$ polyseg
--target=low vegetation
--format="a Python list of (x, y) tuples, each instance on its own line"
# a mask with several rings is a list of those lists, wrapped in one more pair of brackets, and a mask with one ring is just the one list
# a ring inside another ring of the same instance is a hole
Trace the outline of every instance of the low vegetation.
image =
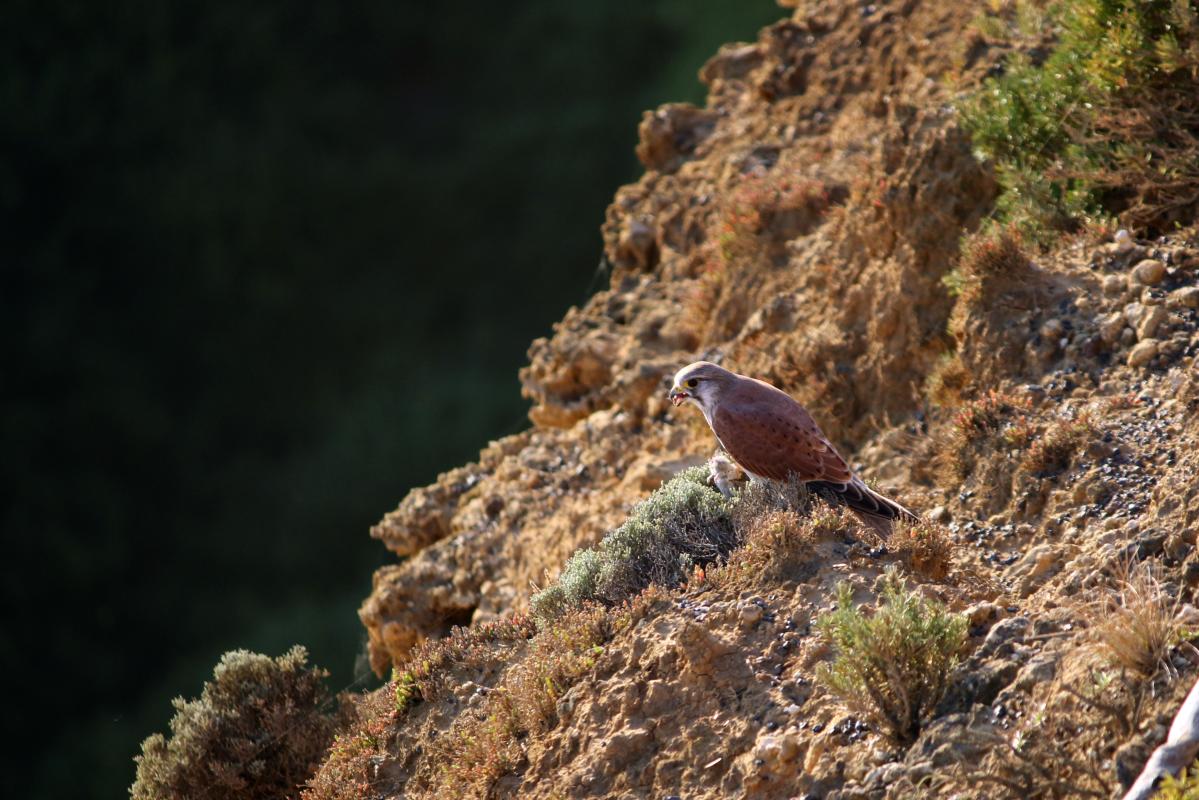
[(946, 528), (924, 520), (914, 524), (896, 523), (887, 542), (888, 549), (901, 557), (912, 570), (932, 580), (942, 580), (949, 574), (953, 549), (953, 544)]
[(327, 672), (307, 665), (307, 652), (300, 646), (277, 658), (240, 650), (226, 653), (214, 670), (213, 680), (206, 683), (198, 700), (175, 699), (176, 714), (170, 723), (171, 736), (155, 734), (146, 739), (137, 761), (137, 776), (130, 793), (134, 800), (166, 800), (202, 797), (276, 798), (295, 795), (316, 769), (329, 746), (339, 718), (323, 682)]
[(1125, 224), (1151, 233), (1164, 232), (1199, 209), (1199, 6), (1194, 0), (1060, 0), (1046, 4), (1023, 1), (1008, 4), (976, 27), (985, 38), (1006, 40), (1015, 47), (998, 76), (988, 79), (960, 105), (963, 119), (981, 153), (995, 162), (1004, 191), (997, 204), (1000, 219), (1010, 220), (1036, 241), (1049, 244), (1058, 233), (1118, 215)]
[(997, 445), (1009, 450), (1024, 448), (1032, 437), (1030, 424), (1031, 404), (1026, 398), (992, 390), (976, 399), (965, 403), (955, 415), (949, 428), (949, 441), (943, 452), (943, 458), (951, 481), (958, 481), (970, 475), (978, 458), (987, 456)]
[(681, 472), (633, 509), (627, 521), (603, 538), (596, 547), (578, 551), (566, 564), (557, 582), (534, 596), (531, 603), (535, 617), (543, 623), (590, 602), (613, 605), (633, 596), (651, 584), (667, 587), (678, 585), (698, 566), (710, 563), (727, 554), (737, 544), (732, 519), (732, 503), (707, 483), (707, 468), (696, 467)]
[(1088, 414), (1084, 413), (1074, 418), (1054, 421), (1042, 435), (1034, 439), (1028, 448), (1021, 464), (1022, 470), (1035, 476), (1041, 477), (1054, 475), (1069, 467), (1075, 454), (1095, 434), (1095, 426)]
[(1184, 629), (1178, 617), (1182, 603), (1171, 595), (1150, 564), (1142, 562), (1134, 564), (1125, 564), (1118, 571), (1116, 586), (1091, 605), (1092, 629), (1097, 646), (1110, 663), (1144, 679), (1151, 678), (1162, 668), (1170, 669), (1168, 659), (1169, 650), (1184, 639)]
[(1167, 774), (1161, 782), (1157, 800), (1199, 800), (1199, 763), (1193, 765), (1176, 778)]
[(566, 614), (544, 629), (531, 641), (529, 655), (513, 663), (497, 686), (488, 693), (480, 710), (461, 715), (448, 735), (440, 738), (429, 759), (432, 786), (451, 793), (447, 796), (483, 795), (494, 780), (516, 769), (525, 758), (519, 740), (552, 727), (556, 719), (556, 705), (559, 698), (582, 674), (591, 669), (611, 633), (612, 620), (603, 606), (590, 605)]
[(470, 627), (455, 627), (446, 638), (434, 640), (427, 640), (415, 649), (403, 669), (393, 670), (393, 679), (397, 711), (402, 711), (421, 699), (431, 700), (442, 696), (454, 687), (446, 669), (452, 665), (477, 666), (495, 659), (494, 646), (525, 642), (535, 634), (535, 627), (527, 617), (517, 616), (486, 622)]
[(818, 679), (853, 711), (861, 714), (899, 745), (913, 742), (947, 689), (949, 677), (965, 641), (967, 622), (962, 616), (948, 612), (941, 604), (924, 598), (918, 591), (908, 590), (894, 566), (884, 574), (879, 608), (870, 616), (853, 603), (853, 592), (848, 583), (839, 584), (836, 609), (818, 619), (817, 628), (836, 649), (835, 659), (818, 670)]
[(1023, 237), (1015, 226), (1005, 226), (965, 237), (962, 242), (960, 258), (957, 267), (942, 278), (942, 282), (953, 297), (962, 297), (968, 304), (982, 300), (988, 282), (1016, 280), (1031, 267), (1028, 255), (1024, 252)]
[(733, 518), (738, 544), (723, 563), (702, 571), (697, 577), (734, 595), (752, 585), (801, 580), (818, 568), (814, 546), (820, 539), (854, 529), (859, 523), (848, 510), (840, 506), (834, 507), (808, 494), (801, 484), (791, 482), (784, 484), (750, 483), (739, 491), (734, 507)]
[(386, 757), (399, 715), (385, 691), (360, 695), (356, 701), (352, 723), (339, 732), (329, 749), (327, 757), (305, 788), (301, 796), (305, 800), (359, 800), (384, 794), (379, 790), (385, 782), (378, 773), (377, 764)]

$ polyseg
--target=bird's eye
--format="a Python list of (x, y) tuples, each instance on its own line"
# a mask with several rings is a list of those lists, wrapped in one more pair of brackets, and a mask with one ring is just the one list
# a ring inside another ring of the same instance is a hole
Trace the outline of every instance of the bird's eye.
[(692, 378), (687, 381), (687, 386), (690, 388), (695, 388), (698, 384), (698, 379)]

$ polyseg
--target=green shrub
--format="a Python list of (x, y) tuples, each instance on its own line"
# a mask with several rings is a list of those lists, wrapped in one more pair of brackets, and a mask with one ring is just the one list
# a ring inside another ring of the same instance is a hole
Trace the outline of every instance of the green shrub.
[(170, 723), (171, 737), (155, 734), (144, 740), (131, 793), (133, 800), (169, 800), (175, 798), (277, 798), (294, 795), (316, 770), (332, 738), (337, 718), (326, 709), (330, 699), (323, 682), (327, 672), (307, 665), (307, 652), (299, 645), (277, 659), (241, 650), (226, 653), (214, 670), (213, 680), (206, 683), (198, 700), (175, 699), (176, 714)]
[(894, 566), (884, 574), (880, 608), (869, 617), (852, 603), (852, 588), (844, 582), (838, 587), (837, 608), (818, 619), (817, 628), (836, 648), (835, 660), (819, 668), (817, 678), (852, 710), (867, 717), (880, 731), (902, 745), (913, 742), (946, 690), (949, 675), (965, 640), (966, 620), (960, 615), (949, 613), (942, 605), (906, 589)]
[(1042, 35), (1054, 45), (1043, 61), (1020, 51), (1009, 57), (1000, 76), (990, 79), (960, 104), (963, 120), (981, 154), (994, 160), (1004, 191), (998, 202), (999, 216), (1015, 222), (1034, 239), (1045, 242), (1054, 231), (1069, 230), (1086, 221), (1119, 213), (1127, 224), (1150, 231), (1162, 230), (1196, 212), (1199, 182), (1199, 4), (1194, 0), (1058, 0), (1045, 8)]
[(651, 584), (669, 587), (679, 584), (697, 565), (707, 564), (727, 554), (737, 542), (731, 517), (732, 503), (707, 484), (707, 467), (696, 467), (681, 472), (633, 509), (627, 521), (603, 538), (596, 547), (578, 551), (566, 564), (556, 584), (536, 594), (531, 601), (534, 614), (542, 623), (591, 601), (614, 605), (634, 595)]

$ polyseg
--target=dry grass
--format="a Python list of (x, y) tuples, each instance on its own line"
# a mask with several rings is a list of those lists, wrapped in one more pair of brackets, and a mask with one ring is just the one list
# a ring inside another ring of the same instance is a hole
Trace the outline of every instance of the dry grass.
[(521, 657), (511, 662), (496, 686), (490, 690), (480, 708), (462, 711), (448, 732), (436, 738), (413, 779), (428, 793), (450, 797), (487, 796), (498, 779), (519, 770), (525, 762), (523, 741), (551, 730), (558, 722), (558, 703), (565, 692), (594, 666), (608, 640), (636, 624), (665, 595), (663, 589), (652, 587), (614, 609), (592, 603), (565, 613), (538, 631)]
[(724, 562), (696, 573), (692, 582), (706, 582), (729, 593), (735, 593), (760, 584), (804, 579), (819, 567), (816, 545), (821, 540), (856, 530), (861, 523), (844, 507), (830, 505), (823, 500), (808, 493), (802, 483), (792, 481), (785, 484), (748, 483), (739, 493), (733, 513), (733, 522), (739, 543)]
[(1074, 456), (1088, 440), (1094, 436), (1096, 428), (1089, 414), (1084, 412), (1074, 419), (1059, 420), (1050, 425), (1045, 433), (1033, 441), (1027, 450), (1021, 465), (1022, 471), (1037, 477), (1046, 477), (1058, 474), (1070, 466)]
[(940, 358), (927, 377), (925, 384), (925, 394), (933, 404), (942, 407), (956, 407), (962, 404), (973, 386), (973, 376), (957, 355), (947, 353)]
[(1019, 279), (1030, 271), (1031, 262), (1024, 250), (1022, 238), (1016, 228), (1010, 226), (971, 235), (963, 240), (961, 257), (955, 270), (951, 271), (943, 280), (950, 293), (959, 296), (968, 304), (974, 304), (984, 299), (992, 283), (1006, 284)]
[(966, 729), (954, 744), (958, 751), (970, 753), (974, 758), (960, 758), (956, 768), (945, 773), (941, 787), (948, 796), (1002, 798), (1009, 800), (1027, 800), (1032, 797), (1047, 800), (1076, 800), (1083, 798), (1106, 800), (1112, 796), (1110, 769), (1103, 754), (1092, 746), (1095, 732), (1092, 720), (1081, 717), (1075, 710), (1057, 707), (1050, 710), (1043, 707), (1028, 719), (1024, 720), (1014, 729)]
[(1028, 416), (1031, 412), (1031, 404), (1029, 400), (993, 390), (978, 398), (968, 402), (956, 413), (948, 429), (948, 441), (942, 449), (940, 459), (947, 473), (948, 482), (955, 483), (970, 475), (980, 457), (990, 455), (1000, 444), (1011, 450), (1025, 447), (1032, 435)]
[(425, 641), (412, 652), (404, 666), (393, 670), (393, 681), (397, 710), (403, 711), (419, 700), (437, 700), (452, 688), (455, 682), (449, 673), (450, 668), (479, 668), (497, 659), (496, 644), (522, 643), (534, 635), (536, 628), (531, 620), (522, 616), (512, 616), (466, 628), (456, 627), (443, 639)]
[(1160, 669), (1170, 670), (1169, 655), (1171, 649), (1182, 641), (1185, 631), (1178, 617), (1182, 603), (1180, 598), (1172, 596), (1151, 565), (1146, 562), (1123, 562), (1116, 569), (1115, 586), (1098, 599), (1086, 605), (1084, 609), (1097, 648), (1109, 663), (1145, 679), (1152, 678)]
[(394, 788), (387, 779), (379, 775), (377, 764), (387, 756), (389, 741), (394, 735), (399, 714), (394, 706), (391, 693), (385, 688), (357, 698), (354, 711), (354, 722), (337, 735), (325, 760), (302, 793), (303, 800), (360, 800), (366, 797), (387, 796)]
[(979, 786), (993, 787), (1006, 798), (1109, 798), (1116, 789), (1111, 760), (1118, 747), (1145, 735), (1146, 723), (1156, 707), (1177, 708), (1171, 697), (1187, 687), (1181, 682), (1171, 691), (1170, 652), (1184, 637), (1178, 618), (1179, 602), (1149, 563), (1126, 560), (1114, 566), (1112, 587), (1097, 599), (1077, 603), (1076, 615), (1086, 622), (1089, 645), (1072, 651), (1073, 668), (1061, 667), (1061, 672), (1074, 675), (1054, 684), (1035, 714), (1019, 721), (1014, 730), (964, 731), (960, 746), (986, 753), (986, 757), (961, 763), (948, 785), (976, 794)]
[(954, 546), (947, 530), (942, 526), (925, 521), (913, 524), (896, 524), (887, 543), (888, 548), (899, 556), (914, 571), (932, 580), (941, 581), (949, 575)]
[(952, 423), (955, 437), (966, 444), (1004, 431), (1010, 421), (1030, 412), (1030, 402), (1012, 395), (992, 390), (980, 398), (968, 403), (956, 414)]

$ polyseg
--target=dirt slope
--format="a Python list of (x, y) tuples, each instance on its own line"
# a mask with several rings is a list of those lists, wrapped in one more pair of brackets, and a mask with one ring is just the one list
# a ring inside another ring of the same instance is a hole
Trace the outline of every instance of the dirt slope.
[[(997, 184), (956, 123), (949, 89), (984, 71), (998, 57), (968, 33), (978, 5), (907, 1), (870, 4), (812, 3), (762, 33), (756, 43), (725, 46), (700, 72), (710, 92), (704, 109), (671, 104), (646, 115), (639, 129), (644, 178), (619, 190), (602, 226), (611, 284), (533, 345), (521, 376), (534, 427), (488, 446), (477, 460), (412, 493), (370, 532), (402, 559), (378, 572), (361, 612), (374, 668), (382, 673), (444, 651), (412, 648), (467, 624), (482, 632), (441, 661), (440, 690), (397, 712), (391, 686), (362, 702), (360, 730), (349, 732), (314, 784), (311, 796), (418, 797), (454, 792), (502, 797), (708, 797), (1109, 796), (1132, 777), (1193, 679), (1196, 667), (1177, 650), (1146, 686), (1103, 684), (1097, 701), (1096, 601), (1140, 562), (1150, 562), (1181, 608), (1193, 601), (1199, 570), (1194, 548), (1199, 521), (1198, 251), (1184, 230), (1168, 241), (1117, 246), (1096, 233), (1035, 258), (1001, 242), (958, 263), (962, 240), (991, 211)], [(553, 688), (539, 723), (504, 739), (512, 749), (486, 763), (464, 743), (494, 718), (494, 699), (543, 654), (518, 618), (518, 632), (484, 623), (527, 611), (531, 587), (553, 579), (574, 550), (595, 542), (664, 479), (711, 456), (715, 443), (699, 415), (665, 403), (666, 380), (678, 367), (701, 356), (772, 381), (804, 402), (867, 478), (937, 523), (945, 549), (922, 555), (896, 541), (883, 546), (848, 518), (785, 522), (794, 539), (781, 571), (741, 555), (712, 579), (649, 594), (593, 631), (598, 652)], [(892, 744), (815, 683), (815, 667), (832, 655), (810, 626), (845, 580), (869, 603), (885, 566), (894, 563), (926, 594), (970, 616), (968, 653), (936, 718), (908, 748)], [(942, 280), (956, 267), (957, 297)]]

